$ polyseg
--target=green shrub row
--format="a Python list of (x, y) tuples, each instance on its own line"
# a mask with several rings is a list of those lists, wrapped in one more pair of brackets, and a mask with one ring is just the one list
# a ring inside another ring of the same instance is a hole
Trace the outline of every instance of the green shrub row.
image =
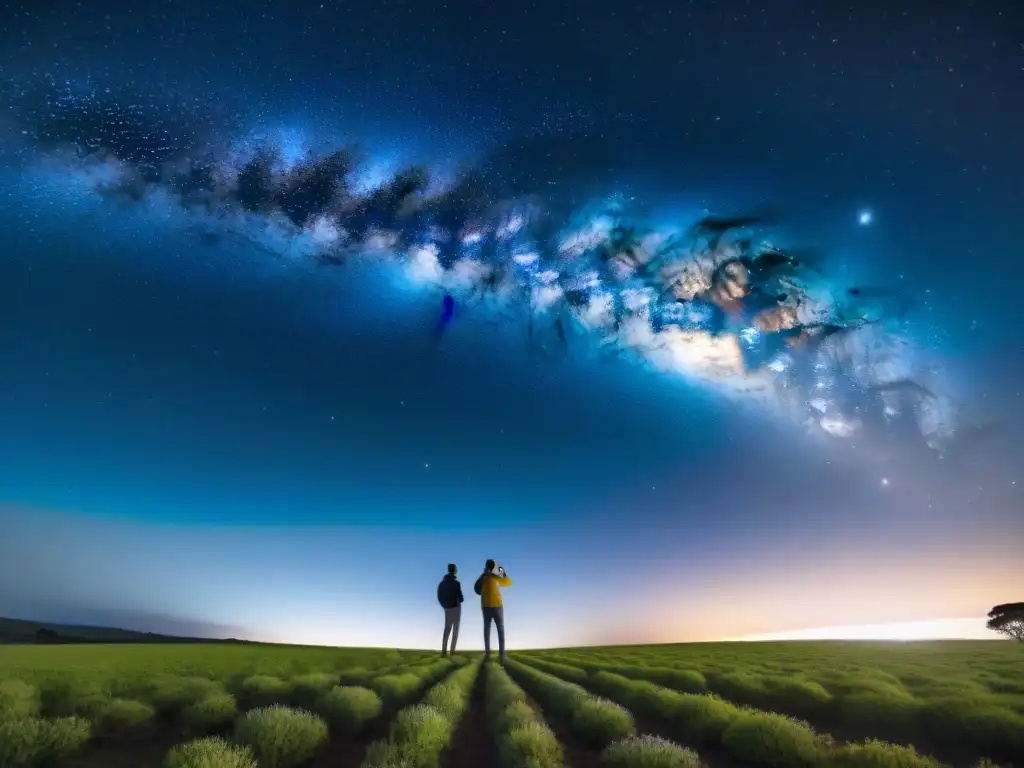
[(427, 664), (413, 665), (372, 679), (368, 685), (381, 696), (385, 707), (394, 710), (416, 700), (428, 687), (436, 682), (458, 665), (448, 657)]
[(327, 725), (321, 718), (308, 711), (276, 704), (251, 710), (236, 721), (232, 741), (219, 736), (205, 736), (175, 747), (169, 752), (164, 762), (164, 768), (257, 768), (289, 768), (311, 761), (329, 739)]
[(442, 751), (448, 744), (468, 704), (472, 687), (481, 665), (478, 661), (461, 667), (430, 689), (421, 703), (409, 705), (398, 711), (386, 738), (370, 744), (360, 768), (437, 768)]
[(5, 717), (0, 718), (0, 768), (32, 768), (61, 761), (77, 753), (91, 737), (91, 724), (82, 718), (70, 717), (47, 719), (34, 716), (26, 717)]
[[(883, 673), (877, 673), (846, 693), (839, 691), (835, 696), (818, 683), (806, 680), (735, 671), (727, 673), (710, 673), (706, 680), (711, 691), (737, 704), (772, 710), (803, 719), (840, 722), (855, 733), (905, 744), (926, 743), (941, 751), (960, 753), (966, 748), (977, 757), (984, 755), (999, 760), (1012, 761), (1024, 753), (1024, 714), (1001, 704), (989, 694), (936, 695), (926, 699), (914, 697), (896, 681)], [(634, 679), (661, 683), (672, 689), (693, 692), (693, 686), (681, 685), (659, 668), (613, 665), (607, 667), (574, 659), (578, 668), (590, 672), (592, 677), (603, 670)], [(929, 690), (937, 694), (944, 689), (936, 683)]]
[(594, 689), (642, 714), (664, 723), (671, 734), (687, 744), (697, 746), (720, 746), (742, 763), (780, 768), (815, 768), (836, 764), (856, 768), (939, 768), (934, 759), (920, 755), (914, 749), (874, 740), (834, 748), (830, 737), (818, 734), (805, 722), (779, 714), (737, 706), (713, 694), (689, 694), (662, 687), (648, 681), (634, 680), (610, 672), (599, 672), (592, 676), (591, 684)]
[(606, 747), (601, 756), (601, 764), (610, 768), (699, 768), (702, 764), (696, 752), (661, 737), (650, 735), (626, 737)]
[(603, 748), (619, 739), (635, 735), (636, 730), (632, 714), (625, 708), (607, 699), (593, 695), (583, 687), (511, 659), (506, 665), (515, 679), (554, 716), (566, 722), (573, 733), (580, 741), (595, 748)]
[(525, 692), (500, 665), (488, 664), (485, 668), (485, 687), (486, 707), (497, 750), (498, 762), (502, 768), (563, 768), (562, 748), (554, 734), (535, 710), (529, 705)]

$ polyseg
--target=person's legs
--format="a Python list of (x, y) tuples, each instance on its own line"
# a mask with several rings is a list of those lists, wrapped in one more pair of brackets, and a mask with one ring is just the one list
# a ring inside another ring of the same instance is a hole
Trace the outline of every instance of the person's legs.
[(494, 621), (496, 626), (498, 639), (499, 651), (499, 656), (504, 662), (505, 658), (505, 639), (503, 613), (503, 607), (493, 608), (494, 614)]
[(483, 609), (484, 637), (485, 660), (490, 657), (490, 626), (493, 619), (493, 609), (485, 607)]
[[(453, 629), (454, 622), (453, 617), (453, 609), (448, 609), (444, 609), (445, 621), (442, 644), (442, 654), (447, 654), (449, 637)], [(454, 639), (453, 638), (452, 647), (454, 651)]]
[(451, 620), (452, 624), (452, 630), (450, 651), (453, 655), (456, 651), (456, 648), (461, 620), (461, 605), (449, 610), (451, 610), (452, 616)]

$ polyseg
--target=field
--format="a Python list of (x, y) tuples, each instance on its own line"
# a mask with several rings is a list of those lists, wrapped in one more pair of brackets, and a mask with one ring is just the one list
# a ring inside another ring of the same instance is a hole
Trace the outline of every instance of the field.
[(963, 766), (1024, 765), (1024, 647), (1011, 642), (698, 644), (575, 649), (512, 653), (505, 667), (466, 653), (447, 660), (435, 652), (193, 644), (0, 646), (0, 768), (53, 765), (83, 768), (233, 768), (307, 766), (366, 768), (578, 768), (769, 767), (773, 768)]

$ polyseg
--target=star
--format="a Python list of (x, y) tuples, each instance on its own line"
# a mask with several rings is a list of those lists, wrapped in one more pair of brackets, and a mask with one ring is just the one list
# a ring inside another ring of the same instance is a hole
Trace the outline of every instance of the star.
[(868, 210), (862, 210), (858, 215), (858, 223), (862, 226), (867, 226), (871, 224), (873, 219), (873, 214)]
[(887, 487), (889, 484), (889, 480), (886, 476), (881, 479), (881, 483), (883, 487)]

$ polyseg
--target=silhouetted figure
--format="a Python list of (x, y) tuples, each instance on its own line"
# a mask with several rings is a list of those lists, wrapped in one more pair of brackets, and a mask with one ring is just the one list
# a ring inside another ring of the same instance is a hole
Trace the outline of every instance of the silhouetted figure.
[(483, 572), (474, 585), (474, 591), (481, 596), (481, 602), (484, 624), (484, 637), (485, 661), (490, 660), (490, 630), (492, 620), (496, 626), (499, 646), (499, 656), (502, 662), (506, 660), (503, 612), (503, 605), (500, 588), (511, 586), (512, 582), (504, 568), (492, 559), (488, 559)]
[(460, 582), (458, 580), (457, 565), (448, 563), (447, 573), (438, 585), (437, 592), (438, 602), (444, 610), (445, 618), (442, 645), (442, 655), (448, 655), (449, 651), (448, 641), (450, 635), (451, 639), (450, 653), (455, 654), (461, 617), (461, 604), (464, 600)]

